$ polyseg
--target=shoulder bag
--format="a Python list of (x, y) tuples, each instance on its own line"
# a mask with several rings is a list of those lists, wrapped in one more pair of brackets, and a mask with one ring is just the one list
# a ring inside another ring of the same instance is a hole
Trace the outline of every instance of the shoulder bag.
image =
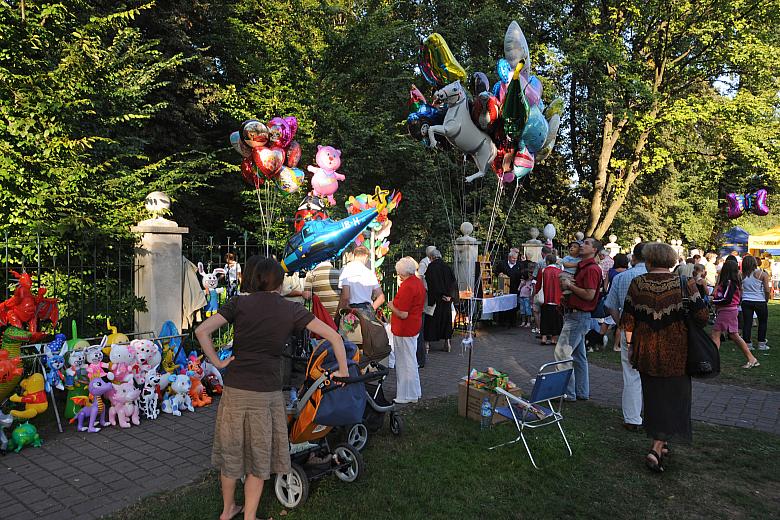
[(543, 284), (544, 276), (544, 268), (541, 273), (540, 280), (540, 287), (538, 291), (534, 296), (534, 303), (540, 306), (544, 305), (545, 301), (544, 288)]
[(686, 367), (687, 374), (696, 378), (711, 378), (717, 376), (720, 372), (720, 361), (719, 350), (706, 332), (690, 315), (690, 300), (686, 276), (680, 276), (680, 280), (683, 303), (684, 319), (687, 329), (688, 349)]

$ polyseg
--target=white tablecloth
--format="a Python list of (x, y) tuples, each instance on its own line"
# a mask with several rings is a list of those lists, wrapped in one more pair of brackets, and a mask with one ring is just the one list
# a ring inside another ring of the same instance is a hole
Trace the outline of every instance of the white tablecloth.
[(517, 307), (517, 295), (513, 294), (505, 295), (482, 299), (482, 319), (490, 319), (493, 313), (510, 310)]

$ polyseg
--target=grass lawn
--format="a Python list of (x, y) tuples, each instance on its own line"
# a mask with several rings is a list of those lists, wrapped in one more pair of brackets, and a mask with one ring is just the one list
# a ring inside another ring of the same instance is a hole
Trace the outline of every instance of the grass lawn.
[[(405, 435), (395, 438), (385, 429), (371, 439), (364, 453), (367, 470), (357, 483), (345, 484), (332, 477), (315, 484), (306, 504), (296, 511), (284, 511), (273, 495), (272, 485), (266, 487), (259, 515), (277, 519), (366, 518), (408, 519), (412, 518), (607, 518), (611, 520), (641, 518), (777, 518), (780, 508), (780, 474), (772, 460), (780, 461), (780, 437), (751, 430), (695, 424), (693, 446), (675, 445), (664, 475), (653, 474), (641, 462), (649, 443), (644, 434), (627, 432), (622, 428), (619, 411), (581, 402), (566, 406), (564, 423), (575, 456), (569, 458), (555, 426), (530, 434), (530, 442), (542, 470), (534, 470), (521, 443), (489, 451), (488, 447), (514, 438), (514, 428), (506, 422), (483, 434), (476, 423), (457, 416), (453, 397), (422, 403), (406, 413)], [(221, 508), (217, 475), (211, 471), (197, 484), (144, 500), (110, 518), (148, 520), (217, 518)]]
[[(767, 340), (770, 350), (766, 351), (754, 351), (754, 354), (760, 362), (762, 366), (747, 370), (740, 368), (746, 361), (742, 352), (732, 340), (723, 341), (721, 345), (721, 375), (712, 382), (772, 390), (780, 390), (780, 302), (772, 300), (769, 304), (769, 314)], [(612, 351), (612, 341), (605, 351), (588, 353), (589, 361), (600, 366), (612, 368), (620, 368), (620, 354)], [(756, 346), (758, 341), (757, 326), (753, 326), (752, 338)]]

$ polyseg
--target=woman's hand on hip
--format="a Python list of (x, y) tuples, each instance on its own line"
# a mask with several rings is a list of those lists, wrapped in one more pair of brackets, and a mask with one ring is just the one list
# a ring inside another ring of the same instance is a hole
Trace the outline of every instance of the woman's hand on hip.
[(217, 369), (221, 370), (227, 367), (235, 358), (235, 356), (230, 356), (230, 357), (224, 360), (220, 359), (219, 358), (212, 362), (212, 363)]

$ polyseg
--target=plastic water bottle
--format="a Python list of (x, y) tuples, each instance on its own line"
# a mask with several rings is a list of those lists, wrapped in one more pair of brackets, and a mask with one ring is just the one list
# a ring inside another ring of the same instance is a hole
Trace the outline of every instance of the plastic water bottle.
[(297, 390), (294, 386), (290, 391), (290, 399), (289, 408), (294, 408), (296, 404), (298, 399)]
[(493, 410), (492, 406), (490, 402), (489, 398), (485, 397), (482, 402), (481, 409), (481, 423), (480, 421), (481, 430), (485, 430), (490, 428), (492, 424)]

